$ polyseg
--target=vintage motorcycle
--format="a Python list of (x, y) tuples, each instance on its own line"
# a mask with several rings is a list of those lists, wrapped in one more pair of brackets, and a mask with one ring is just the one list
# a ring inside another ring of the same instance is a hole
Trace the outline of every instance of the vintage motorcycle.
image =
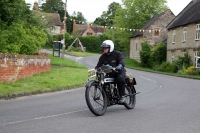
[(88, 70), (89, 76), (87, 83), (85, 86), (86, 88), (85, 93), (85, 97), (87, 105), (90, 110), (94, 115), (99, 116), (103, 115), (106, 112), (107, 108), (108, 107), (114, 105), (123, 105), (128, 109), (132, 109), (135, 107), (136, 101), (136, 93), (137, 95), (134, 85), (136, 85), (136, 79), (127, 75), (126, 74), (125, 81), (126, 81), (125, 88), (125, 94), (126, 100), (123, 104), (119, 102), (120, 97), (118, 87), (117, 89), (117, 84), (115, 80), (115, 78), (110, 78), (108, 74), (109, 73), (113, 71), (117, 72), (114, 68), (104, 65), (102, 67), (97, 70), (93, 69)]

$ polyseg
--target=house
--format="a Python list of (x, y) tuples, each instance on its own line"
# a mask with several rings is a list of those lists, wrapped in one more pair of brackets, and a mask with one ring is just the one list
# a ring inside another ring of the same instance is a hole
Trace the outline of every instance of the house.
[(76, 24), (76, 22), (74, 22), (73, 25), (73, 33), (74, 35), (85, 36), (90, 36), (88, 35), (96, 36), (102, 34), (103, 34), (104, 30), (105, 29), (100, 26), (85, 25), (81, 24)]
[(147, 41), (150, 45), (155, 46), (159, 43), (164, 42), (166, 42), (167, 34), (167, 30), (166, 28), (169, 23), (175, 18), (175, 16), (171, 10), (169, 9), (159, 14), (154, 16), (145, 24), (141, 27), (140, 31), (137, 32), (130, 37), (130, 53), (129, 57), (132, 59), (134, 59), (139, 62), (140, 62), (140, 54), (139, 54), (141, 50), (141, 43)]
[(167, 27), (168, 31), (167, 51), (167, 61), (172, 62), (178, 58), (178, 56), (183, 56), (187, 51), (191, 58), (193, 65), (197, 67), (200, 67), (200, 61), (198, 56), (200, 49), (200, 0), (192, 0), (177, 16)]
[(38, 3), (36, 2), (35, 1), (34, 6), (33, 10), (34, 9), (32, 12), (36, 15), (40, 17), (46, 25), (47, 26), (47, 30), (50, 34), (57, 35), (55, 34), (60, 34), (62, 33), (64, 28), (64, 24), (62, 23), (60, 19), (60, 15), (57, 13), (49, 13), (41, 12), (38, 7)]

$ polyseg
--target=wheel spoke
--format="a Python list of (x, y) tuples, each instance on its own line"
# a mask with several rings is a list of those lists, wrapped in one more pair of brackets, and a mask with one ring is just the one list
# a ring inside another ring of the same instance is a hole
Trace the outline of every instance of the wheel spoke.
[(90, 86), (89, 95), (90, 103), (92, 104), (93, 108), (97, 111), (101, 111), (101, 113), (104, 108), (105, 104), (101, 91), (99, 90), (100, 89), (94, 86), (92, 86), (91, 88)]

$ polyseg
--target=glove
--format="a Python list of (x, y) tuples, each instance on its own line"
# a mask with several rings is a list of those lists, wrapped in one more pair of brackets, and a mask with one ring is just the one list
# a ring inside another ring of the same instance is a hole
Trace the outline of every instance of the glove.
[(119, 70), (121, 70), (122, 69), (122, 65), (120, 64), (114, 69)]
[(108, 63), (106, 66), (111, 68), (112, 66), (111, 67)]

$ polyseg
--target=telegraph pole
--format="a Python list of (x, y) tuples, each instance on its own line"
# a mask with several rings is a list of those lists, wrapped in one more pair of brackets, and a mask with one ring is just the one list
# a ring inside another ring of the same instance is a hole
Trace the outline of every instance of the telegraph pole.
[(65, 6), (64, 19), (64, 27), (63, 40), (62, 53), (62, 54), (61, 58), (64, 59), (65, 47), (66, 47), (65, 42), (65, 35), (67, 27), (66, 29), (67, 25), (66, 27), (66, 8), (67, 0), (65, 0)]

